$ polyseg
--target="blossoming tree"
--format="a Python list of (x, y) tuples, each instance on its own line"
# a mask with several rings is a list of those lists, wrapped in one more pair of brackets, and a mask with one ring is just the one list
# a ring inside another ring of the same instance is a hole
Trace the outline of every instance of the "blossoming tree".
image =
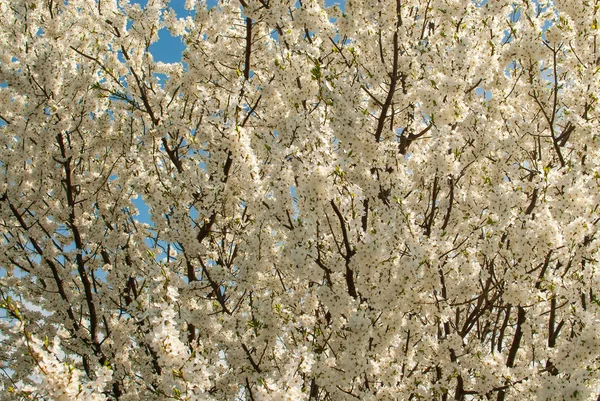
[[(8, 400), (525, 400), (596, 400), (600, 383), (599, 274), (600, 170), (598, 0), (487, 0), (347, 0), (342, 7), (326, 7), (318, 0), (224, 0), (215, 7), (187, 0), (192, 17), (178, 18), (166, 0), (149, 0), (145, 7), (122, 0), (15, 0), (0, 2), (0, 365), (2, 398)], [(186, 44), (183, 61), (171, 64), (156, 62), (148, 49), (165, 27)], [(150, 208), (149, 220), (138, 216), (140, 200)]]

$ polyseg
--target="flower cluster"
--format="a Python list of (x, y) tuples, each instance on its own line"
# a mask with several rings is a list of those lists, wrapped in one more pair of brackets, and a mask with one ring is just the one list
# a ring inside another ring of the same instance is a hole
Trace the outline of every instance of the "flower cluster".
[[(15, 0), (0, 3), (0, 338), (0, 387), (6, 400), (353, 400), (428, 399), (445, 400), (598, 399), (599, 380), (600, 183), (598, 6), (574, 1), (347, 0), (343, 6), (326, 6), (322, 0), (224, 0), (211, 8), (203, 1), (185, 1), (190, 16), (179, 18), (166, 0), (72, 1)], [(149, 49), (166, 30), (186, 44), (181, 63), (157, 62)]]

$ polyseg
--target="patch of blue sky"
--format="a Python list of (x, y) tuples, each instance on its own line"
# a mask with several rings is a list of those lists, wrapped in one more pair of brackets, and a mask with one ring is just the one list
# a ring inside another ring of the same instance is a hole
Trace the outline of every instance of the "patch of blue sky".
[(475, 93), (480, 96), (482, 96), (486, 102), (492, 99), (492, 93), (491, 91), (487, 91), (483, 88), (480, 86), (476, 88)]
[(292, 216), (293, 219), (297, 219), (299, 217), (300, 211), (298, 203), (299, 203), (297, 195), (297, 190), (296, 186), (290, 186), (290, 194), (292, 198), (293, 204), (293, 210), (294, 212)]
[[(151, 45), (149, 49), (155, 61), (158, 61), (166, 63), (174, 63), (181, 62), (183, 53), (185, 46), (181, 38), (172, 36), (168, 29), (164, 28), (158, 32), (159, 40)], [(188, 16), (193, 16), (194, 13), (184, 9), (184, 0), (177, 0), (171, 2), (169, 5), (176, 13), (179, 18), (184, 18)], [(148, 0), (134, 0), (131, 4), (138, 4), (142, 8), (146, 6)], [(214, 6), (215, 1), (208, 1), (207, 4), (209, 7)]]
[(154, 226), (154, 222), (152, 220), (149, 206), (145, 202), (142, 196), (138, 194), (138, 197), (132, 200), (133, 205), (135, 206), (138, 212), (136, 219), (144, 223)]
[[(8, 120), (6, 120), (2, 115), (0, 111), (0, 128), (5, 126), (8, 125)], [(8, 83), (6, 82), (0, 82), (0, 89), (3, 89), (8, 87)]]
[(159, 40), (150, 46), (149, 50), (155, 61), (159, 61), (165, 63), (176, 63), (182, 61), (183, 51), (185, 50), (185, 46), (181, 38), (172, 36), (168, 29), (164, 28), (159, 31)]
[(197, 221), (199, 215), (199, 211), (193, 206), (190, 206), (189, 214), (190, 218), (194, 221)]

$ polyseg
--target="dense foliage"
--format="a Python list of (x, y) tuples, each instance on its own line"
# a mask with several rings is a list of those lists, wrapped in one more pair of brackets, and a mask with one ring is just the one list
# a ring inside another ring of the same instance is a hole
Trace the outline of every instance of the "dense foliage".
[[(600, 186), (598, 0), (489, 0), (481, 4), (464, 0), (347, 0), (342, 7), (327, 7), (317, 0), (225, 0), (213, 7), (187, 0), (192, 17), (178, 18), (166, 0), (149, 0), (145, 7), (122, 0), (12, 0), (0, 2), (0, 273), (0, 388), (3, 399), (70, 400), (525, 400), (597, 399), (600, 382), (599, 220)], [(183, 61), (171, 64), (155, 62), (149, 48), (166, 29), (186, 43)], [(150, 218), (141, 218), (136, 207), (149, 206)]]

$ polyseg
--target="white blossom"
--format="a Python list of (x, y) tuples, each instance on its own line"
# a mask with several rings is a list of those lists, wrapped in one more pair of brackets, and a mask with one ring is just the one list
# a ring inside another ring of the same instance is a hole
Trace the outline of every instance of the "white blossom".
[[(3, 399), (78, 400), (383, 400), (406, 399), (511, 400), (597, 400), (600, 383), (598, 316), (600, 141), (598, 133), (598, 8), (589, 2), (551, 1), (353, 0), (332, 8), (317, 0), (227, 0), (209, 8), (206, 1), (185, 1), (190, 17), (178, 17), (166, 1), (0, 1), (0, 381)], [(181, 62), (165, 63), (149, 50), (166, 29), (186, 45)]]

